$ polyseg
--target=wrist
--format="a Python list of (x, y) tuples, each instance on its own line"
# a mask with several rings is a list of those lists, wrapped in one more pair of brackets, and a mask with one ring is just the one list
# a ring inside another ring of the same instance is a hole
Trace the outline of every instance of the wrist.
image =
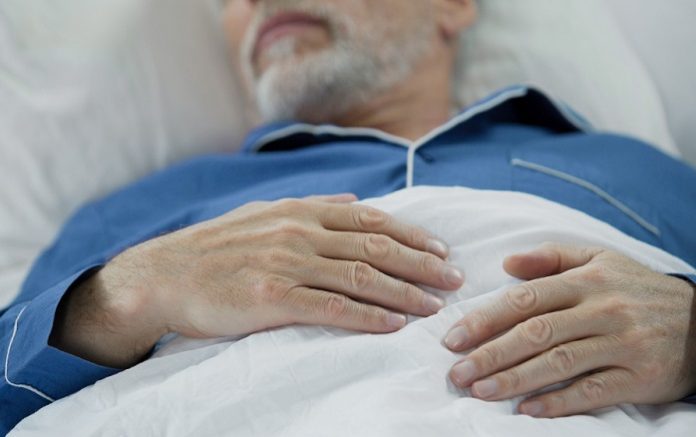
[(158, 313), (141, 285), (134, 284), (135, 277), (128, 269), (124, 269), (120, 259), (117, 258), (76, 285), (67, 292), (59, 306), (50, 341), (51, 345), (66, 352), (103, 366), (118, 368), (128, 368), (143, 360), (166, 331)]
[(160, 338), (167, 333), (164, 313), (158, 304), (159, 300), (155, 298), (154, 290), (147, 281), (146, 276), (142, 274), (142, 267), (134, 263), (126, 263), (123, 256), (115, 259), (101, 270), (94, 276), (94, 283), (98, 305), (104, 318), (103, 323), (106, 332), (121, 340), (125, 346), (132, 348), (133, 354), (141, 358), (149, 352)]
[(683, 379), (685, 391), (684, 396), (696, 397), (696, 368), (693, 364), (696, 360), (696, 323), (693, 321), (696, 320), (696, 284), (688, 276), (676, 274), (670, 275), (670, 277), (679, 282), (676, 282), (687, 298), (688, 305), (683, 305), (690, 311), (690, 322), (687, 328), (687, 335), (685, 363), (683, 370), (686, 374)]

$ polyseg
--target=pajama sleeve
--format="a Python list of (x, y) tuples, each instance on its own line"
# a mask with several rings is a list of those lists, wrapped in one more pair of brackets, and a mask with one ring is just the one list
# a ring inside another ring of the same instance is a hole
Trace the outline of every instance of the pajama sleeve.
[(118, 370), (100, 366), (59, 350), (49, 345), (49, 341), (58, 305), (69, 288), (82, 277), (98, 266), (90, 266), (49, 288), (31, 300), (15, 303), (0, 314), (0, 356), (2, 360), (2, 378), (0, 378), (0, 435), (5, 435), (20, 421), (53, 401), (62, 398), (117, 372)]

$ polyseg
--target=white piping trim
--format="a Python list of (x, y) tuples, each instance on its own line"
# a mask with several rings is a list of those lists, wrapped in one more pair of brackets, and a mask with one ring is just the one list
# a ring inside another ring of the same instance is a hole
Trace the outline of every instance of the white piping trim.
[(7, 384), (13, 387), (21, 389), (27, 390), (51, 403), (56, 401), (55, 400), (41, 391), (29, 385), (13, 383), (9, 378), (8, 374), (9, 370), (9, 359), (12, 346), (17, 333), (18, 327), (18, 323), (20, 318), (27, 307), (25, 306), (19, 313), (15, 321), (13, 331), (9, 343), (5, 359), (4, 378)]
[[(505, 91), (490, 99), (468, 109), (414, 142), (387, 133), (377, 129), (356, 127), (346, 128), (330, 125), (313, 125), (304, 123), (294, 124), (285, 128), (267, 134), (258, 139), (250, 149), (257, 151), (264, 146), (269, 143), (288, 136), (300, 133), (306, 133), (316, 136), (324, 134), (339, 136), (373, 136), (381, 140), (397, 144), (408, 148), (407, 163), (406, 188), (413, 188), (414, 176), (415, 154), (418, 149), (436, 137), (452, 129), (458, 125), (511, 99), (521, 97), (529, 93), (531, 89), (529, 86), (519, 86)], [(560, 102), (544, 94), (550, 102), (568, 122), (580, 130), (586, 132), (594, 130), (585, 120), (581, 119), (566, 106)]]
[(528, 88), (515, 88), (502, 93), (496, 97), (470, 108), (452, 119), (448, 122), (432, 131), (420, 139), (409, 147), (407, 161), (407, 188), (413, 187), (415, 156), (416, 151), (421, 147), (436, 137), (452, 129), (456, 126), (472, 118), (497, 106), (510, 99), (523, 96), (528, 92)]
[(596, 128), (587, 120), (586, 120), (580, 115), (574, 112), (572, 108), (564, 102), (544, 94), (565, 119), (573, 125), (579, 130), (586, 133), (592, 133), (597, 132)]
[(641, 226), (658, 237), (662, 236), (660, 230), (643, 218), (635, 211), (608, 193), (597, 186), (589, 182), (564, 172), (541, 165), (515, 158), (511, 162), (512, 165), (540, 172), (580, 186), (592, 192), (618, 209), (636, 222)]
[(265, 135), (255, 142), (251, 150), (257, 151), (267, 144), (285, 137), (300, 133), (308, 133), (316, 136), (326, 134), (338, 136), (374, 136), (382, 140), (395, 143), (408, 148), (411, 142), (403, 138), (372, 128), (360, 128), (356, 127), (350, 128), (346, 128), (329, 125), (314, 125), (301, 123), (289, 126)]
[(339, 136), (354, 136), (358, 135), (373, 136), (384, 141), (391, 142), (408, 148), (406, 187), (413, 187), (415, 154), (418, 149), (433, 139), (463, 122), (495, 107), (510, 99), (523, 96), (530, 90), (526, 87), (519, 87), (504, 92), (493, 98), (467, 110), (425, 135), (415, 142), (411, 142), (401, 137), (395, 136), (373, 128), (346, 128), (329, 125), (322, 125), (318, 126), (304, 123), (294, 124), (285, 128), (275, 131), (263, 136), (252, 145), (251, 150), (257, 151), (265, 145), (281, 138), (300, 133), (305, 133), (315, 135), (329, 134)]

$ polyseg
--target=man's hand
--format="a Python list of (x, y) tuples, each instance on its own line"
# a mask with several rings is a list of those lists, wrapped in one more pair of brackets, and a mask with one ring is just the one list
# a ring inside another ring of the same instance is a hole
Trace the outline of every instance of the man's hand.
[(500, 400), (526, 394), (553, 384), (578, 378), (567, 387), (528, 399), (518, 407), (521, 413), (539, 417), (559, 417), (623, 403), (657, 404), (678, 400), (696, 391), (696, 315), (693, 286), (685, 281), (654, 272), (624, 256), (606, 250), (546, 245), (531, 253), (509, 257), (504, 264), (505, 270), (513, 276), (530, 281), (513, 287), (500, 299), (475, 311), (456, 324), (445, 339), (445, 343), (453, 352), (478, 347), (451, 369), (450, 378), (459, 388), (471, 387), (472, 396), (487, 400)]
[(68, 294), (61, 305), (51, 341), (58, 348), (104, 365), (126, 367), (140, 360), (164, 333), (174, 332), (198, 339), (246, 334), (269, 328), (293, 324), (317, 324), (375, 333), (393, 332), (406, 324), (404, 313), (426, 316), (436, 313), (444, 304), (442, 300), (411, 284), (418, 283), (444, 290), (457, 290), (463, 283), (462, 274), (444, 260), (448, 254), (447, 246), (420, 228), (404, 224), (376, 209), (351, 203), (357, 199), (352, 195), (251, 203), (218, 218), (157, 238), (126, 251)]

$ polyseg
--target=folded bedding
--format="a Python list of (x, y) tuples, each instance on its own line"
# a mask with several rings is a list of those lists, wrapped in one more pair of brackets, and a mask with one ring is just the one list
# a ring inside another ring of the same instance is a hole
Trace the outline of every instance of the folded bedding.
[(583, 415), (554, 419), (535, 419), (515, 413), (519, 399), (485, 403), (454, 387), (447, 378), (448, 369), (463, 356), (447, 350), (440, 342), (450, 326), (462, 317), (497, 296), (518, 281), (504, 273), (501, 261), (510, 254), (530, 250), (547, 241), (586, 246), (600, 246), (620, 252), (660, 272), (695, 272), (694, 268), (672, 255), (637, 240), (581, 212), (535, 196), (520, 193), (453, 188), (416, 187), (363, 202), (394, 215), (398, 219), (424, 227), (451, 244), (451, 262), (466, 272), (467, 282), (456, 294), (438, 294), (447, 300), (449, 306), (429, 318), (411, 317), (405, 329), (389, 335), (370, 335), (318, 327), (294, 326), (257, 333), (246, 337), (205, 341), (176, 338), (163, 345), (150, 360), (50, 405), (21, 422), (9, 436), (69, 435), (74, 436), (115, 436), (130, 435), (205, 436), (224, 435), (247, 436), (438, 436), (545, 435), (660, 436), (687, 435), (696, 427), (696, 408), (682, 402), (659, 406), (624, 405)]

